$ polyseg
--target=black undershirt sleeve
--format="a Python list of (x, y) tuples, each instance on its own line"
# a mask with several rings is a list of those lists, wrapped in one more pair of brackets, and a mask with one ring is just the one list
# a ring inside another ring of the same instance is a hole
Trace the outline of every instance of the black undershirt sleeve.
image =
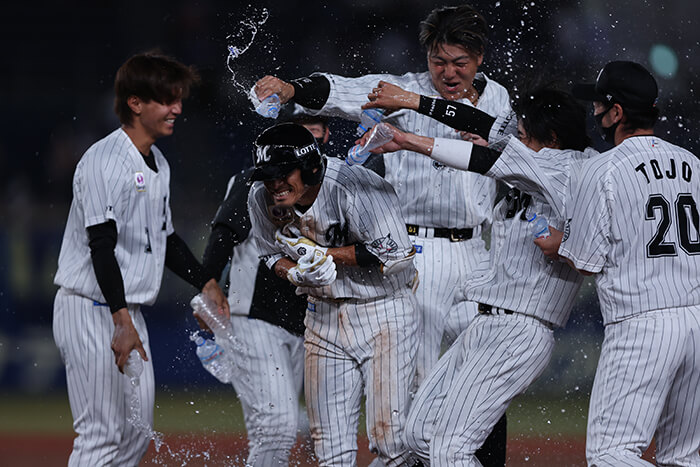
[(175, 232), (167, 237), (166, 249), (165, 266), (184, 280), (192, 285), (200, 291), (211, 277), (206, 274), (204, 269), (195, 257), (189, 248), (181, 238)]
[(237, 244), (235, 232), (224, 224), (218, 223), (213, 226), (203, 257), (203, 267), (206, 274), (208, 276), (220, 279), (224, 269), (233, 256), (233, 249)]
[(489, 134), (490, 130), (496, 119), (484, 112), (473, 107), (462, 103), (424, 96), (421, 95), (418, 112), (428, 116), (453, 128), (462, 131), (466, 131), (477, 134), (488, 141)]
[(501, 156), (501, 152), (479, 145), (473, 145), (469, 162), (468, 171), (480, 174), (484, 174), (493, 166), (497, 159)]
[(377, 266), (380, 264), (380, 260), (374, 255), (369, 252), (364, 244), (358, 242), (355, 246), (355, 254), (357, 265), (361, 267), (368, 267)]
[(87, 231), (93, 267), (98, 284), (112, 313), (117, 311), (122, 308), (127, 308), (123, 278), (118, 263), (115, 256), (115, 248), (117, 241), (117, 232), (116, 223), (112, 220), (103, 223), (88, 227)]
[(330, 83), (326, 77), (314, 74), (308, 77), (300, 78), (290, 81), (294, 88), (295, 92), (293, 100), (300, 105), (315, 110), (319, 110), (325, 105), (330, 93)]

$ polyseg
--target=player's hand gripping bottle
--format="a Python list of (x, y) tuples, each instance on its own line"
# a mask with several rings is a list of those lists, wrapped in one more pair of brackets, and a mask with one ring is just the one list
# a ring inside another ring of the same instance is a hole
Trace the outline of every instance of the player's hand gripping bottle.
[(369, 138), (364, 146), (356, 145), (350, 148), (346, 158), (346, 162), (348, 165), (363, 164), (369, 157), (371, 153), (370, 151), (384, 145), (393, 139), (393, 133), (389, 126), (380, 122), (379, 124), (375, 125)]

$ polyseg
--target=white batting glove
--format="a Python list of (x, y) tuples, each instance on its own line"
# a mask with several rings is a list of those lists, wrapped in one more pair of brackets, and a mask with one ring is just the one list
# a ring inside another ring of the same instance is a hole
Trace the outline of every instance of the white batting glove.
[(283, 233), (282, 229), (278, 229), (275, 234), (276, 244), (287, 256), (296, 261), (310, 253), (313, 252), (312, 258), (323, 257), (327, 255), (328, 248), (320, 246), (310, 239), (300, 235), (296, 237), (288, 236)]
[(330, 284), (336, 279), (337, 273), (335, 264), (332, 256), (316, 256), (312, 253), (304, 256), (300, 259), (296, 266), (288, 270), (287, 275), (288, 280), (293, 284), (299, 287), (322, 287)]

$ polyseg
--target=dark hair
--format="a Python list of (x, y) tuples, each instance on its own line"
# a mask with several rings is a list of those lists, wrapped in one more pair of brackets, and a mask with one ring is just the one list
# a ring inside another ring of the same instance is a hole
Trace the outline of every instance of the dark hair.
[(488, 26), (486, 21), (482, 15), (468, 4), (455, 7), (443, 7), (434, 9), (420, 24), (419, 40), (421, 45), (429, 51), (433, 50), (440, 44), (448, 44), (459, 45), (480, 56), (484, 53), (487, 42)]
[(632, 130), (637, 129), (652, 129), (657, 121), (659, 116), (659, 109), (656, 107), (642, 110), (634, 108), (627, 108), (625, 105), (621, 104), (624, 114), (624, 120), (621, 124), (624, 128)]
[(162, 104), (169, 104), (181, 98), (186, 98), (189, 94), (190, 87), (199, 81), (199, 76), (193, 68), (186, 66), (172, 58), (154, 51), (135, 55), (130, 58), (118, 69), (115, 79), (114, 87), (115, 91), (115, 111), (122, 124), (131, 124), (133, 119), (133, 113), (127, 102), (130, 96), (136, 96), (146, 102), (155, 101)]
[(324, 116), (318, 115), (298, 114), (300, 115), (295, 115), (290, 118), (289, 121), (300, 125), (313, 124), (320, 124), (324, 126), (324, 128), (328, 128), (328, 118)]
[(590, 144), (590, 139), (586, 132), (586, 110), (571, 94), (557, 88), (551, 84), (523, 91), (514, 103), (514, 109), (528, 137), (534, 138), (544, 144), (557, 143), (560, 149), (571, 149), (582, 151)]

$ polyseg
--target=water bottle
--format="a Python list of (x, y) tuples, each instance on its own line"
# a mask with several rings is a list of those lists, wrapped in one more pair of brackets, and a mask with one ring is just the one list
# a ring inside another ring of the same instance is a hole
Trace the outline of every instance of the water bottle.
[(379, 147), (387, 143), (393, 139), (393, 131), (385, 124), (379, 122), (372, 130), (370, 136), (364, 146), (356, 145), (350, 148), (346, 158), (346, 162), (348, 165), (361, 164), (365, 162), (369, 157), (371, 153), (370, 151)]
[(380, 123), (382, 117), (385, 111), (384, 109), (366, 109), (361, 113), (360, 118), (360, 123), (356, 130), (358, 136), (362, 136), (364, 133), (377, 124)]
[(143, 371), (143, 360), (141, 356), (138, 351), (134, 349), (130, 353), (126, 363), (123, 368), (124, 374), (129, 378), (132, 385), (138, 387), (140, 379), (139, 381), (140, 376)]
[(532, 233), (535, 238), (546, 238), (550, 236), (548, 220), (542, 215), (533, 214), (532, 217), (528, 216), (528, 221), (530, 224), (530, 228)]
[(218, 313), (218, 307), (207, 295), (200, 293), (192, 298), (190, 304), (193, 309), (193, 314), (204, 321), (217, 338), (222, 339), (234, 339), (232, 332), (230, 320)]
[(267, 118), (271, 118), (275, 119), (278, 117), (281, 105), (280, 99), (277, 94), (272, 94), (260, 102), (260, 103), (256, 108), (256, 112), (262, 116)]
[(194, 332), (189, 338), (196, 344), (196, 353), (205, 369), (214, 376), (221, 382), (226, 384), (231, 382), (233, 378), (233, 373), (232, 368), (226, 360), (224, 351), (213, 339), (206, 339)]

